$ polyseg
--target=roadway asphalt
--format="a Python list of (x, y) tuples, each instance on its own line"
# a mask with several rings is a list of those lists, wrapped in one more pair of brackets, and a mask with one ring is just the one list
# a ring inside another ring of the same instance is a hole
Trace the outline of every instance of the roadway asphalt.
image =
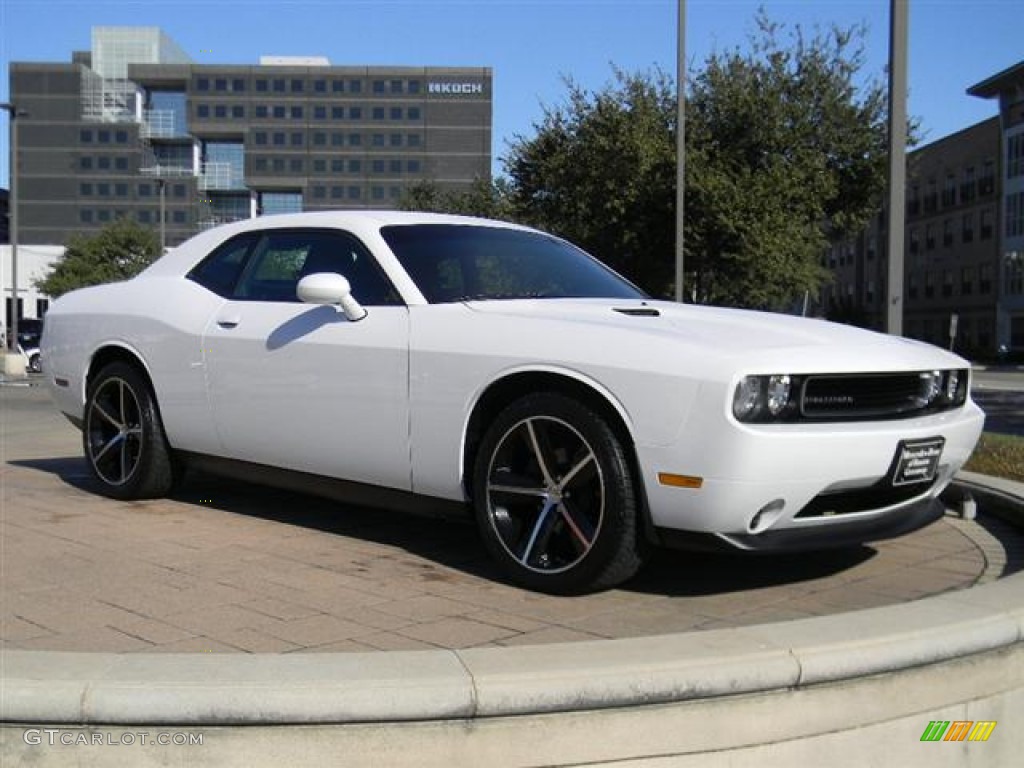
[(948, 516), (929, 528), (890, 542), (830, 553), (766, 558), (663, 552), (634, 580), (620, 589), (580, 598), (558, 598), (526, 592), (500, 582), (471, 526), (361, 508), (194, 475), (172, 499), (123, 503), (96, 495), (82, 459), (79, 434), (57, 413), (40, 387), (0, 386), (0, 535), (0, 649), (134, 652), (226, 652), (355, 651), (500, 646), (639, 636), (759, 624), (907, 602), (997, 579), (1024, 566), (1024, 536), (982, 511), (974, 522)]

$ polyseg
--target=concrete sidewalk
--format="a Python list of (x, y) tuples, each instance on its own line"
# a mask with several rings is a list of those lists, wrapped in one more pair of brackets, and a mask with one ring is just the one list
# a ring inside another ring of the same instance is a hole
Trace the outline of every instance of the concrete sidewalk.
[(582, 598), (557, 598), (526, 592), (500, 583), (472, 527), (341, 505), (319, 499), (194, 476), (173, 500), (123, 503), (102, 498), (91, 490), (77, 432), (57, 414), (40, 388), (0, 388), (2, 410), (0, 649), (127, 652), (262, 652), (460, 649), (632, 637), (718, 629), (814, 617), (900, 603), (988, 582), (1020, 568), (1024, 555), (1022, 534), (983, 514), (975, 523), (951, 517), (908, 537), (851, 551), (768, 559), (662, 552), (640, 577), (621, 589)]

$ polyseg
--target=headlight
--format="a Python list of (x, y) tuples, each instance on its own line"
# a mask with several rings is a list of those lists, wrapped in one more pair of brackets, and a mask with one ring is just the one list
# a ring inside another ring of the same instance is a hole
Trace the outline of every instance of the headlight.
[(768, 378), (767, 393), (767, 405), (769, 413), (773, 416), (778, 416), (786, 407), (789, 403), (791, 384), (791, 377), (788, 375), (773, 375)]
[(756, 376), (747, 376), (738, 384), (733, 401), (733, 412), (735, 417), (741, 421), (751, 420), (759, 409), (762, 390), (761, 377)]
[(799, 380), (787, 374), (745, 376), (738, 384), (733, 397), (733, 413), (737, 420), (744, 422), (765, 422), (788, 419), (793, 416), (796, 406), (792, 399), (793, 392), (799, 392)]

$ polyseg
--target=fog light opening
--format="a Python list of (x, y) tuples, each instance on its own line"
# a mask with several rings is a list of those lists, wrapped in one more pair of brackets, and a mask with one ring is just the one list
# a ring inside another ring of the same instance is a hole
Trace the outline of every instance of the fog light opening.
[(781, 515), (785, 506), (785, 501), (782, 499), (776, 499), (762, 507), (750, 520), (748, 526), (748, 532), (752, 534), (757, 534), (762, 532), (774, 525)]

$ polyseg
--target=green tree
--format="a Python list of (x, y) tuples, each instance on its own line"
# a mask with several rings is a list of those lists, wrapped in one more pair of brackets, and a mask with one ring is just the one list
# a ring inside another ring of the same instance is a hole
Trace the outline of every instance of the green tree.
[(511, 220), (513, 216), (508, 181), (502, 177), (492, 181), (478, 177), (467, 189), (450, 190), (443, 188), (431, 180), (422, 180), (409, 187), (398, 204), (401, 209), (475, 216), (500, 220)]
[[(828, 277), (819, 260), (829, 236), (854, 232), (877, 208), (884, 182), (886, 133), (884, 90), (863, 75), (863, 28), (832, 29), (807, 38), (799, 28), (780, 43), (780, 29), (761, 14), (749, 50), (714, 53), (690, 75), (687, 110), (686, 266), (701, 302), (775, 309), (818, 287)], [(673, 293), (675, 212), (676, 115), (675, 87), (663, 72), (629, 74), (616, 70), (613, 83), (593, 93), (570, 82), (566, 103), (546, 110), (533, 138), (516, 138), (505, 161), (513, 189), (512, 200), (517, 218), (573, 240), (657, 296)]]
[(708, 302), (762, 308), (780, 308), (807, 291), (815, 292), (828, 275), (819, 262), (830, 237), (845, 237), (857, 231), (877, 209), (885, 179), (887, 130), (884, 91), (877, 81), (862, 82), (864, 28), (832, 29), (807, 38), (798, 27), (788, 38), (788, 46), (780, 40), (780, 29), (761, 14), (757, 19), (759, 34), (746, 54), (736, 50), (712, 55), (691, 81), (687, 111), (687, 266), (697, 273), (697, 291)]
[(118, 219), (93, 236), (73, 235), (66, 244), (66, 250), (46, 277), (35, 282), (36, 288), (47, 295), (55, 298), (75, 289), (98, 284), (125, 280), (139, 273), (159, 256), (159, 240), (155, 233), (125, 219)]
[(615, 82), (594, 94), (568, 80), (569, 95), (565, 104), (546, 109), (534, 139), (516, 138), (504, 163), (512, 181), (512, 200), (517, 217), (540, 228), (550, 230), (580, 245), (654, 294), (667, 294), (671, 288), (675, 198), (675, 99), (672, 81), (661, 72), (630, 74), (615, 69)]

